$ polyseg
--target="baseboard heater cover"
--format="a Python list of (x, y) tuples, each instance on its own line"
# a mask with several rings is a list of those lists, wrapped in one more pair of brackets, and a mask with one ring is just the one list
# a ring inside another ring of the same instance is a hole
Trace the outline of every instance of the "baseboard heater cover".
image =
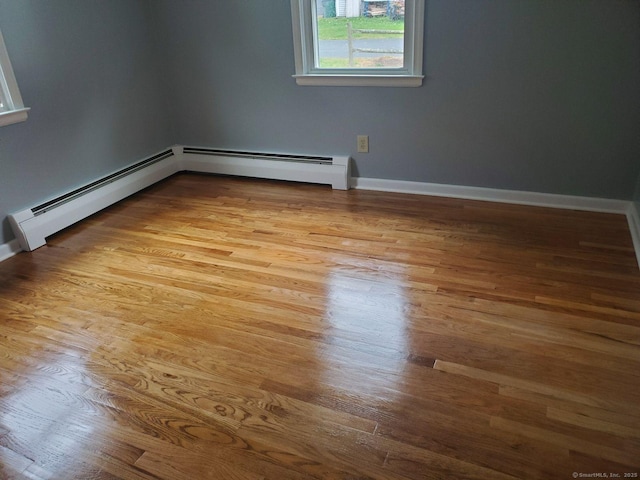
[(121, 200), (177, 172), (174, 151), (170, 149), (136, 163), (72, 191), (31, 208), (9, 215), (8, 219), (21, 248), (26, 251), (31, 251), (46, 244), (45, 238)]
[(329, 157), (253, 152), (175, 146), (74, 190), (33, 207), (8, 215), (9, 222), (22, 250), (32, 251), (46, 244), (47, 237), (161, 180), (181, 171), (189, 171), (294, 181), (311, 183), (330, 184), (335, 189), (347, 190), (350, 186), (350, 158), (346, 156)]
[(181, 161), (183, 170), (204, 173), (209, 173), (293, 181), (310, 183), (329, 184), (335, 189), (347, 190), (350, 186), (350, 158), (346, 156), (312, 156), (211, 149), (195, 147), (183, 147)]

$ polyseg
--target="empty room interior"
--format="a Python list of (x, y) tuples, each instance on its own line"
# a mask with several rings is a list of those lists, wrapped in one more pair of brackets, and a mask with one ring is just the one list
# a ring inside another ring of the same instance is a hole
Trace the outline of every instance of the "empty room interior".
[(237, 479), (499, 479), (639, 478), (640, 466), (640, 1), (631, 0), (0, 0), (0, 439), (0, 479)]

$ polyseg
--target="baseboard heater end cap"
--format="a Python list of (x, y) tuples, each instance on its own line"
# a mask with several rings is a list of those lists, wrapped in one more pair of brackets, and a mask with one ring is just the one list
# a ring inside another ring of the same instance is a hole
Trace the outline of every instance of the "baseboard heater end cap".
[(27, 235), (27, 234), (22, 225), (23, 222), (27, 222), (34, 217), (32, 210), (28, 209), (8, 215), (8, 220), (14, 234), (23, 251), (32, 251), (46, 244), (44, 236), (40, 238), (34, 235)]
[(342, 172), (340, 181), (336, 182), (332, 182), (332, 188), (342, 190), (349, 190), (351, 187), (351, 157), (347, 156), (333, 156), (332, 159), (332, 164), (335, 166), (343, 167), (343, 172)]

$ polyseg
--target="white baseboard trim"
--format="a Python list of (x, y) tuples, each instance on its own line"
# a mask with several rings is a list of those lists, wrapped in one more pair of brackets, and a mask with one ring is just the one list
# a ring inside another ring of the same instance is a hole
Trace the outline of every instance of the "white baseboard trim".
[(630, 202), (627, 212), (627, 218), (636, 256), (637, 261), (640, 269), (640, 214), (634, 202)]
[(352, 177), (351, 186), (356, 189), (427, 195), (474, 200), (568, 209), (609, 213), (627, 214), (631, 202), (622, 200), (565, 195), (475, 187), (382, 179), (359, 177)]
[(17, 238), (6, 243), (0, 244), (0, 262), (1, 262), (21, 252), (22, 250), (19, 243)]

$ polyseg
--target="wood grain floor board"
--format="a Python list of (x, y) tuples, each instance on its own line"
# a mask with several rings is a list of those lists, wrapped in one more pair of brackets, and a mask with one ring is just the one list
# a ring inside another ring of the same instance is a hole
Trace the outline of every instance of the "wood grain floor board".
[(580, 473), (640, 474), (640, 276), (625, 216), (368, 191), (333, 191), (323, 186), (180, 173), (48, 239), (47, 246), (0, 263), (0, 479), (323, 479), (564, 479)]

